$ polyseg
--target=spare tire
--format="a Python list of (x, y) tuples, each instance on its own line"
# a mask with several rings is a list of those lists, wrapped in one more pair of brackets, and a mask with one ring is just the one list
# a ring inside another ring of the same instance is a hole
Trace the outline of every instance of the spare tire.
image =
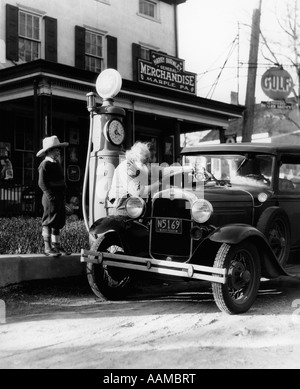
[(289, 220), (287, 215), (281, 208), (277, 207), (270, 207), (264, 211), (259, 220), (257, 224), (257, 229), (263, 233), (267, 239), (278, 261), (283, 268), (286, 266), (290, 254), (291, 238), (291, 233)]

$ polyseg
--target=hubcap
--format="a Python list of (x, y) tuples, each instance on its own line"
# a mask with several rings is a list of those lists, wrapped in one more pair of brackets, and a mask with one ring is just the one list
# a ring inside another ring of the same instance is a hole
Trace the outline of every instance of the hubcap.
[(241, 274), (241, 276), (243, 280), (245, 283), (249, 283), (251, 279), (251, 273), (247, 270)]
[(231, 298), (238, 304), (242, 304), (248, 297), (253, 287), (254, 278), (255, 270), (254, 268), (251, 254), (247, 251), (242, 250), (236, 253), (235, 257), (231, 261), (228, 271), (228, 291)]
[(279, 262), (280, 262), (285, 253), (286, 247), (287, 247), (286, 234), (285, 227), (279, 222), (275, 222), (272, 229), (270, 230), (269, 241), (271, 247)]
[(251, 274), (249, 270), (247, 270), (245, 265), (243, 263), (239, 262), (235, 262), (229, 273), (231, 277), (231, 283), (233, 288), (235, 289), (239, 289), (243, 287), (250, 282), (251, 278)]

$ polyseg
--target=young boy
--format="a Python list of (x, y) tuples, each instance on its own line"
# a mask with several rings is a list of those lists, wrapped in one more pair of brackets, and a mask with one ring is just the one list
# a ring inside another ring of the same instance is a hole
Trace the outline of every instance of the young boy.
[(66, 216), (65, 215), (65, 196), (66, 186), (63, 169), (60, 163), (60, 156), (61, 148), (66, 147), (70, 144), (60, 142), (56, 135), (51, 137), (48, 137), (43, 140), (43, 149), (37, 153), (37, 157), (45, 157), (39, 167), (39, 187), (43, 192), (42, 203), (44, 212), (42, 218), (42, 233), (45, 247), (44, 252), (46, 256), (57, 257), (61, 255), (71, 255), (60, 245), (60, 231), (65, 225)]

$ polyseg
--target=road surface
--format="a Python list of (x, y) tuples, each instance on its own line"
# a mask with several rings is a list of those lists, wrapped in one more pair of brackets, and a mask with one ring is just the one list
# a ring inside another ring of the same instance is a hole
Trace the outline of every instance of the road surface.
[(0, 290), (0, 298), (6, 303), (6, 324), (0, 324), (0, 369), (7, 369), (196, 369), (231, 369), (300, 368), (300, 280), (284, 277), (274, 281), (263, 281), (259, 295), (252, 309), (246, 315), (230, 316), (220, 312), (214, 302), (209, 283), (203, 283), (195, 289), (190, 287), (185, 291), (186, 285), (182, 285), (176, 294), (173, 285), (151, 284), (142, 287), (137, 285), (132, 295), (123, 302), (106, 302), (95, 298), (85, 280), (79, 279), (28, 283)]

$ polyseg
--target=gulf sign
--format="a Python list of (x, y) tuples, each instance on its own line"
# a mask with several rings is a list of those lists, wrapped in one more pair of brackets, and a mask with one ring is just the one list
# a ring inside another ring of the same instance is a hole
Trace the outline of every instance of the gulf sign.
[(293, 89), (294, 85), (293, 80), (291, 76), (287, 71), (280, 67), (273, 67), (268, 70), (262, 77), (261, 83), (262, 89), (269, 98), (273, 100), (284, 100), (289, 96)]

